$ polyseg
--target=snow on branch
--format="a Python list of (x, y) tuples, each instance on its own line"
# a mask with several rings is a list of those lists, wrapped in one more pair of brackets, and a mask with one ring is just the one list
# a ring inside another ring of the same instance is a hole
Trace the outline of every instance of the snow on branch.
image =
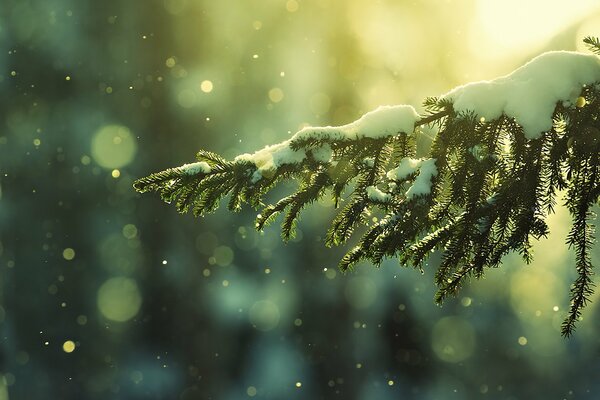
[(435, 159), (415, 159), (406, 157), (406, 158), (401, 159), (399, 165), (393, 169), (387, 172), (386, 177), (393, 181), (404, 181), (411, 175), (418, 173), (412, 185), (406, 192), (405, 195), (407, 199), (412, 199), (417, 196), (426, 195), (431, 192), (431, 188), (432, 178), (438, 174), (435, 162)]
[(268, 175), (278, 168), (284, 165), (297, 164), (302, 162), (307, 158), (306, 150), (302, 145), (318, 142), (320, 146), (312, 149), (312, 157), (319, 162), (329, 162), (331, 157), (331, 149), (327, 143), (345, 141), (354, 141), (364, 138), (380, 139), (396, 135), (400, 133), (412, 133), (419, 116), (415, 109), (408, 105), (400, 105), (396, 106), (382, 106), (364, 115), (359, 119), (346, 125), (335, 127), (330, 126), (322, 127), (306, 127), (295, 134), (292, 138), (280, 143), (268, 146), (252, 154), (243, 154), (236, 157), (233, 162), (242, 162), (254, 164), (257, 169), (253, 174), (252, 179), (254, 183), (261, 179), (264, 173)]
[(597, 56), (567, 51), (551, 51), (538, 56), (508, 75), (489, 81), (476, 82), (455, 88), (440, 98), (451, 101), (456, 112), (473, 112), (478, 116), (492, 121), (503, 115), (514, 118), (523, 129), (525, 137), (529, 139), (539, 138), (542, 133), (551, 129), (553, 112), (557, 103), (564, 102), (575, 104), (582, 87), (600, 81), (600, 60)]
[(337, 127), (308, 127), (304, 128), (295, 134), (291, 140), (296, 143), (314, 140), (332, 141), (357, 140), (363, 138), (369, 138), (378, 139), (396, 135), (400, 133), (404, 133), (409, 134), (413, 132), (416, 123), (420, 118), (414, 107), (407, 105), (397, 105), (395, 106), (381, 106), (374, 110), (365, 114), (357, 120), (351, 123)]
[[(236, 212), (246, 203), (260, 210), (255, 227), (262, 229), (282, 214), (282, 238), (287, 240), (294, 236), (298, 216), (305, 207), (328, 194), (332, 196), (337, 210), (324, 239), (328, 246), (344, 244), (359, 226), (363, 232), (356, 246), (349, 250), (339, 264), (344, 271), (364, 260), (379, 266), (385, 258), (397, 258), (401, 265), (425, 269), (427, 257), (436, 249), (442, 253), (441, 263), (436, 267), (437, 303), (456, 293), (468, 279), (482, 277), (485, 269), (499, 266), (504, 255), (517, 251), (527, 263), (532, 260), (531, 241), (548, 235), (546, 218), (554, 209), (559, 191), (566, 193), (566, 205), (573, 218), (573, 228), (567, 239), (568, 245), (575, 249), (577, 278), (571, 289), (571, 308), (562, 328), (563, 335), (570, 335), (593, 291), (590, 249), (594, 242), (592, 206), (599, 203), (600, 189), (600, 59), (594, 55), (562, 51), (542, 54), (509, 74), (493, 80), (471, 83), (454, 89), (439, 97), (424, 100), (425, 113), (419, 116), (411, 105), (383, 106), (346, 125), (304, 128), (285, 141), (264, 148), (251, 154), (242, 154), (230, 161), (202, 149), (197, 155), (197, 162), (158, 172), (137, 180), (134, 185), (138, 192), (157, 191), (165, 202), (174, 203), (178, 211), (202, 215), (216, 209), (223, 198), (229, 196), (228, 208)], [(284, 179), (298, 182), (298, 190), (273, 204), (264, 206), (264, 196)], [(417, 155), (416, 138), (421, 126), (433, 124), (438, 130), (426, 155)], [(593, 52), (600, 54), (599, 40), (587, 37), (585, 41)]]

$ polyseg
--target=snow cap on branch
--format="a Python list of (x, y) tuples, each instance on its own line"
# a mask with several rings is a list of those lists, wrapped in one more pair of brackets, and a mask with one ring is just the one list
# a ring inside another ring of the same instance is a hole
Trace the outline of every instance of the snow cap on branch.
[(193, 163), (187, 164), (185, 164), (179, 167), (186, 175), (196, 175), (200, 173), (206, 174), (210, 173), (211, 169), (210, 165), (206, 162), (202, 161), (200, 162)]
[(419, 172), (413, 183), (406, 192), (405, 195), (408, 199), (412, 199), (418, 196), (430, 194), (431, 190), (432, 178), (438, 175), (436, 164), (435, 165), (436, 160), (432, 158), (427, 159), (423, 158), (417, 159), (406, 157), (402, 159), (397, 167), (387, 172), (386, 177), (393, 181), (403, 181), (410, 177), (410, 176)]
[[(306, 149), (295, 149), (291, 146), (293, 142), (312, 139), (321, 141), (350, 140), (356, 140), (362, 138), (383, 138), (403, 132), (409, 134), (413, 132), (415, 124), (420, 118), (415, 109), (409, 105), (397, 105), (395, 106), (382, 106), (364, 115), (354, 122), (339, 127), (306, 127), (295, 134), (292, 138), (280, 143), (266, 147), (252, 154), (247, 153), (237, 156), (233, 161), (238, 162), (248, 162), (254, 164), (257, 168), (252, 178), (253, 183), (259, 181), (264, 174), (274, 170), (283, 165), (298, 164), (306, 159)], [(331, 156), (331, 149), (329, 145), (324, 144), (311, 149), (314, 159), (320, 162), (327, 162)]]
[(442, 96), (442, 99), (450, 99), (453, 103), (453, 107), (456, 112), (474, 112), (477, 116), (490, 120), (497, 119), (503, 114), (514, 118), (523, 129), (525, 137), (529, 139), (539, 138), (543, 132), (552, 128), (552, 117), (556, 104), (563, 101), (570, 101), (574, 103), (583, 86), (600, 80), (600, 60), (597, 56), (565, 51), (553, 51), (542, 54), (505, 76), (489, 81), (474, 82), (454, 89)]
[(390, 194), (384, 192), (375, 186), (368, 186), (366, 189), (367, 197), (371, 200), (375, 202), (382, 203), (386, 203), (390, 202), (392, 198)]
[(415, 124), (420, 118), (414, 107), (407, 105), (398, 105), (392, 106), (388, 105), (386, 106), (381, 106), (374, 110), (365, 114), (357, 120), (348, 124), (336, 127), (329, 126), (323, 127), (308, 127), (304, 128), (298, 132), (292, 137), (292, 141), (297, 141), (310, 139), (323, 140), (354, 140), (364, 138), (372, 138), (377, 139), (395, 135), (402, 132), (409, 134), (413, 132)]
[(233, 162), (248, 162), (254, 164), (257, 168), (252, 177), (252, 182), (255, 183), (259, 181), (263, 176), (263, 174), (273, 171), (282, 165), (289, 164), (296, 164), (302, 162), (306, 157), (305, 150), (301, 149), (297, 150), (292, 149), (290, 145), (290, 139), (274, 145), (267, 146), (251, 154), (247, 153), (236, 156)]
[(415, 179), (412, 186), (409, 188), (405, 194), (408, 199), (412, 199), (415, 197), (423, 195), (427, 195), (431, 193), (432, 178), (438, 175), (436, 164), (435, 165), (436, 160), (432, 158), (429, 159), (423, 159), (421, 164), (419, 173)]

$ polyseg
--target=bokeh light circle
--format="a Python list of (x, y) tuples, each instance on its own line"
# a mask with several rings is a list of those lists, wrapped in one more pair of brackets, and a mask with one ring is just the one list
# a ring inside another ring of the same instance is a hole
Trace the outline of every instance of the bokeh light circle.
[(71, 353), (75, 350), (76, 346), (74, 342), (72, 340), (68, 340), (63, 343), (62, 348), (65, 353)]
[(278, 326), (280, 318), (280, 314), (278, 306), (274, 303), (268, 300), (260, 300), (253, 304), (249, 311), (249, 319), (252, 325), (256, 327), (256, 329), (263, 331), (270, 331)]
[(93, 136), (91, 150), (92, 156), (97, 164), (107, 169), (114, 169), (124, 167), (133, 161), (137, 151), (137, 144), (131, 132), (127, 127), (119, 125), (105, 125), (98, 130)]
[(132, 279), (124, 277), (115, 277), (109, 279), (102, 284), (97, 293), (97, 306), (104, 317), (112, 321), (123, 322), (127, 321), (134, 317), (139, 312), (142, 302), (142, 298), (136, 281)]
[(471, 324), (459, 317), (444, 317), (435, 324), (432, 331), (432, 349), (439, 359), (452, 363), (458, 363), (468, 358), (473, 354), (476, 344), (476, 339), (475, 332)]

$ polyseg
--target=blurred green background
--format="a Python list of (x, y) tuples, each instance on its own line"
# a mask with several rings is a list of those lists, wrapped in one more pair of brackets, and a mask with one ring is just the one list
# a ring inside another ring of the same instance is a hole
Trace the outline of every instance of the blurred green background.
[[(331, 204), (315, 205), (304, 215), (295, 241), (283, 246), (276, 224), (259, 235), (253, 229), (253, 210), (234, 215), (221, 211), (202, 220), (180, 215), (153, 195), (138, 196), (132, 189), (132, 180), (158, 170), (192, 161), (199, 147), (232, 157), (285, 139), (304, 124), (344, 124), (381, 104), (419, 104), (425, 96), (442, 94), (458, 84), (505, 74), (531, 57), (549, 49), (579, 49), (582, 36), (600, 34), (598, 1), (557, 1), (227, 0), (148, 0), (144, 1), (2, 0), (0, 15), (0, 399), (600, 399), (600, 299), (596, 295), (574, 337), (566, 341), (559, 334), (573, 272), (573, 256), (563, 245), (570, 219), (563, 209), (551, 217), (552, 237), (536, 244), (534, 264), (526, 266), (514, 255), (441, 308), (433, 305), (435, 256), (424, 276), (391, 260), (378, 270), (367, 264), (343, 276), (335, 268), (344, 249), (325, 249), (321, 239), (332, 213)], [(600, 246), (595, 247), (594, 262), (600, 264)]]

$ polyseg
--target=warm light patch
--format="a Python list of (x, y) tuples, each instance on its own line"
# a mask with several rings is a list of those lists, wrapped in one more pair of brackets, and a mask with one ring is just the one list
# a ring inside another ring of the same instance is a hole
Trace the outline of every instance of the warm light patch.
[(63, 251), (63, 257), (64, 259), (69, 261), (74, 259), (75, 257), (75, 253), (74, 249), (70, 248), (65, 248)]
[(328, 112), (330, 108), (331, 104), (331, 99), (327, 94), (323, 93), (317, 93), (311, 97), (309, 105), (311, 110), (314, 113), (318, 115), (322, 115)]
[(270, 89), (268, 94), (269, 98), (273, 103), (277, 103), (281, 101), (284, 97), (284, 93), (283, 92), (280, 88), (277, 87)]
[(94, 135), (91, 145), (91, 150), (92, 156), (97, 163), (104, 168), (111, 169), (120, 168), (132, 162), (137, 150), (137, 144), (134, 137), (131, 132), (127, 127), (119, 125), (105, 125), (98, 130)]
[(598, 28), (600, 25), (600, 13), (597, 13), (596, 15), (586, 19), (580, 26), (576, 34), (575, 41), (577, 51), (588, 52), (589, 50), (587, 46), (584, 42), (583, 44), (583, 39), (588, 36), (592, 36), (594, 37), (598, 36)]
[(528, 341), (526, 337), (522, 336), (518, 338), (518, 341), (519, 345), (524, 346), (528, 343)]
[(213, 83), (209, 80), (205, 80), (201, 82), (200, 87), (203, 93), (208, 93), (212, 92), (213, 88)]
[(62, 347), (64, 352), (67, 353), (71, 353), (75, 350), (75, 346), (76, 347), (74, 342), (70, 340), (64, 342)]
[(299, 3), (295, 0), (288, 0), (286, 3), (286, 10), (289, 12), (296, 12), (299, 8)]
[(139, 312), (142, 302), (142, 298), (136, 281), (132, 279), (124, 277), (115, 277), (109, 279), (100, 286), (97, 295), (97, 306), (103, 316), (111, 321), (123, 322), (127, 321), (134, 317)]
[(173, 68), (176, 64), (176, 61), (174, 57), (170, 57), (165, 61), (165, 65), (169, 68)]
[(558, 0), (532, 0), (528, 1), (512, 0), (499, 1), (493, 0), (479, 0), (477, 4), (478, 19), (472, 33), (475, 40), (479, 40), (478, 44), (486, 47), (486, 52), (494, 50), (499, 46), (501, 52), (508, 49), (513, 52), (544, 44), (558, 32), (599, 8), (599, 3), (595, 0), (582, 0), (566, 5), (564, 1)]

